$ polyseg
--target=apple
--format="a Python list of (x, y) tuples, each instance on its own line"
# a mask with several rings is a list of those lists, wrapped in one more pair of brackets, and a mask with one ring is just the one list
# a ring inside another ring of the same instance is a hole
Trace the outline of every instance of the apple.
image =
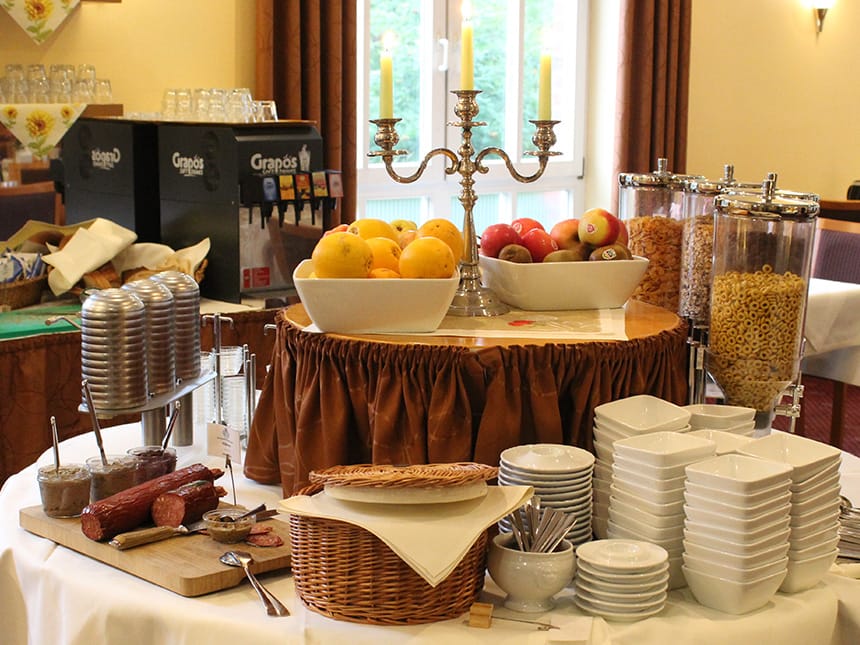
[(592, 208), (583, 213), (580, 219), (578, 231), (580, 240), (595, 247), (600, 247), (612, 244), (617, 240), (621, 229), (621, 220), (607, 210), (600, 208)]
[(624, 220), (619, 220), (620, 224), (620, 230), (616, 242), (625, 246), (629, 246), (629, 233)]
[(324, 232), (322, 236), (327, 236), (333, 233), (338, 232), (345, 232), (349, 229), (347, 224), (340, 224)]
[(491, 224), (486, 228), (480, 238), (480, 254), (490, 257), (498, 258), (502, 248), (510, 244), (523, 244), (520, 236), (512, 225), (503, 223)]
[(518, 234), (522, 237), (529, 231), (535, 228), (544, 231), (545, 229), (543, 225), (535, 219), (524, 217), (513, 220), (511, 224)]
[(522, 245), (528, 249), (532, 257), (533, 262), (537, 263), (542, 262), (545, 256), (559, 248), (548, 232), (541, 228), (533, 228), (522, 236)]
[(579, 223), (578, 219), (573, 218), (560, 221), (553, 226), (550, 231), (550, 235), (561, 250), (574, 248), (574, 243), (579, 243), (579, 235), (578, 231)]
[(405, 219), (395, 219), (390, 222), (395, 229), (398, 233), (409, 230), (417, 230), (418, 228), (417, 224), (414, 221)]
[(398, 243), (402, 250), (418, 236), (418, 231), (413, 229), (409, 229), (398, 232)]

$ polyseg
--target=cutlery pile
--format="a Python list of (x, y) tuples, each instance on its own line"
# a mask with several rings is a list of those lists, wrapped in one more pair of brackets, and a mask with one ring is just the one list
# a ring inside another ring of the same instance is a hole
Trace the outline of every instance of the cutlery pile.
[(550, 507), (541, 507), (540, 497), (533, 497), (525, 505), (508, 515), (512, 532), (518, 547), (523, 551), (545, 553), (550, 553), (559, 545), (576, 521), (576, 517)]
[(840, 524), (839, 531), (840, 540), (838, 544), (839, 554), (840, 557), (849, 559), (860, 560), (860, 508), (853, 507), (850, 501), (843, 496), (839, 520)]

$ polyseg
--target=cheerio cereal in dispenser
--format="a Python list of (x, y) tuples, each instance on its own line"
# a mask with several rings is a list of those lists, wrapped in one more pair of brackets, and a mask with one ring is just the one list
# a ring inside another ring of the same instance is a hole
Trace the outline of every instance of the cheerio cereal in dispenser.
[(715, 198), (716, 210), (707, 369), (724, 394), (727, 404), (756, 408), (756, 429), (769, 430), (778, 398), (797, 377), (801, 355), (801, 345), (816, 219), (819, 207), (816, 201), (784, 197), (774, 188), (775, 180), (767, 179), (760, 194), (728, 194)]

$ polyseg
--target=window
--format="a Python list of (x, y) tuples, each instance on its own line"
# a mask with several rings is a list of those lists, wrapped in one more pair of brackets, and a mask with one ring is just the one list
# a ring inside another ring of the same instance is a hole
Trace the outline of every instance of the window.
[[(473, 212), (477, 234), (492, 222), (509, 222), (518, 217), (533, 217), (548, 227), (583, 210), (585, 71), (587, 0), (473, 0), (474, 58), (474, 88), (482, 91), (477, 98), (480, 111), (476, 119), (488, 125), (472, 129), (475, 152), (492, 145), (505, 150), (520, 173), (530, 176), (537, 168), (537, 160), (522, 153), (536, 148), (530, 141), (535, 128), (528, 120), (537, 118), (539, 58), (544, 49), (553, 55), (552, 117), (561, 121), (555, 127), (559, 156), (551, 157), (543, 177), (533, 183), (520, 183), (510, 176), (502, 159), (492, 154), (484, 159), (491, 172), (474, 176), (477, 199)], [(461, 130), (447, 123), (456, 119), (452, 109), (456, 98), (449, 90), (459, 88), (461, 0), (360, 0), (358, 26), (358, 217), (413, 220), (419, 223), (433, 217), (445, 217), (462, 224), (463, 210), (458, 200), (460, 175), (445, 176), (445, 158), (434, 157), (420, 179), (408, 185), (390, 179), (380, 158), (367, 158), (367, 152), (378, 149), (372, 141), (377, 128), (368, 122), (379, 114), (379, 71), (383, 34), (393, 33), (394, 116), (401, 119), (396, 126), (400, 141), (397, 147), (409, 151), (393, 163), (399, 175), (413, 174), (428, 151), (441, 146), (456, 151), (461, 144)]]

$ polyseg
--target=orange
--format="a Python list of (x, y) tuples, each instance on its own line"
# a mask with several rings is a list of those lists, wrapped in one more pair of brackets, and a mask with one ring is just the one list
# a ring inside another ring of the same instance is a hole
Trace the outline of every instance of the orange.
[(395, 270), (390, 269), (381, 267), (382, 268), (375, 268), (370, 271), (369, 277), (372, 278), (384, 279), (395, 278), (401, 278), (400, 274)]
[(336, 232), (321, 238), (317, 243), (312, 253), (314, 272), (318, 278), (366, 278), (370, 271), (373, 258), (373, 252), (368, 242), (354, 234), (346, 232)]
[(457, 264), (454, 254), (446, 243), (438, 238), (429, 236), (417, 238), (402, 250), (399, 266), (401, 278), (449, 278), (454, 274)]
[(349, 224), (347, 231), (364, 239), (369, 239), (375, 237), (386, 237), (398, 242), (398, 232), (392, 225), (383, 220), (371, 218), (359, 219)]
[(442, 218), (433, 218), (421, 225), (418, 230), (418, 238), (429, 236), (435, 237), (446, 243), (451, 249), (457, 262), (462, 258), (464, 251), (464, 238), (458, 227), (449, 220)]
[(398, 271), (401, 248), (397, 242), (386, 237), (375, 237), (367, 240), (373, 254), (373, 259), (371, 269), (384, 268), (390, 269), (393, 271)]

